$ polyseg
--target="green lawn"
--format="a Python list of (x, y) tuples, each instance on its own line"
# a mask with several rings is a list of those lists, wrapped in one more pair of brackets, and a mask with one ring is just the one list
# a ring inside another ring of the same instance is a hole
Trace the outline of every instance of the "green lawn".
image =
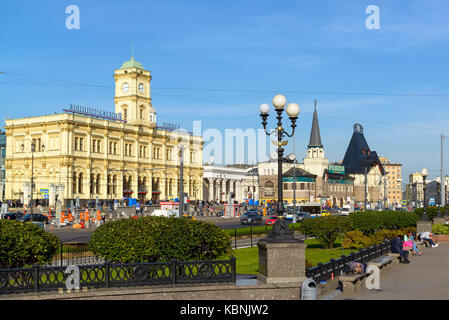
[[(322, 249), (317, 240), (313, 239), (309, 239), (304, 242), (307, 244), (305, 255), (306, 253), (306, 259), (314, 266), (321, 262), (321, 263), (325, 263), (332, 259), (339, 259), (343, 254), (347, 255), (358, 250), (352, 250), (346, 249), (343, 251), (339, 239), (334, 245), (334, 249)], [(232, 255), (236, 256), (237, 270), (238, 274), (258, 274), (258, 246), (253, 247), (233, 250)], [(229, 256), (222, 258), (227, 260), (231, 257)]]

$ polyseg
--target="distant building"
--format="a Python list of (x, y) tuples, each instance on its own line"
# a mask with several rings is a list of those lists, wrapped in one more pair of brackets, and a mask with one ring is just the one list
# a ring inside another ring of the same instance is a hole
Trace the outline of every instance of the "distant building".
[(383, 203), (383, 189), (384, 185), (383, 178), (385, 174), (385, 170), (376, 152), (371, 150), (367, 143), (363, 133), (363, 127), (359, 124), (355, 124), (353, 134), (345, 154), (342, 164), (345, 168), (345, 172), (354, 178), (354, 193), (355, 201), (358, 207), (363, 207), (366, 199), (367, 206), (381, 206)]
[[(282, 170), (283, 196), (284, 201), (292, 203), (294, 199), (299, 203), (312, 202), (321, 202), (322, 205), (335, 206), (341, 206), (348, 203), (353, 203), (354, 195), (354, 178), (349, 175), (345, 171), (345, 167), (340, 164), (330, 164), (329, 160), (325, 157), (324, 147), (322, 143), (315, 99), (315, 104), (309, 142), (303, 163), (294, 164), (284, 161)], [(269, 161), (258, 164), (258, 170), (260, 182), (260, 196), (262, 201), (269, 201), (278, 199), (278, 177), (277, 160), (273, 159)]]
[(5, 132), (0, 132), (0, 201), (3, 201), (4, 197), (5, 187), (4, 189), (5, 183), (5, 168), (6, 148), (6, 137)]
[(411, 204), (413, 206), (418, 207), (422, 207), (424, 199), (424, 180), (422, 174), (418, 172), (409, 175), (409, 182), (406, 186), (406, 197), (407, 203)]
[(233, 165), (225, 166), (209, 165), (204, 165), (203, 180), (203, 200), (208, 201), (216, 201), (220, 202), (229, 200), (230, 193), (234, 193), (235, 197), (234, 200), (240, 203), (247, 200), (252, 199), (258, 200), (259, 194), (259, 177), (257, 171), (257, 167), (246, 165)]
[(386, 199), (386, 206), (400, 206), (403, 199), (402, 194), (402, 176), (401, 172), (402, 164), (395, 163), (391, 163), (391, 161), (386, 157), (380, 157), (381, 162), (384, 167), (386, 174), (384, 177), (386, 178), (386, 184), (384, 190), (385, 193), (384, 196)]

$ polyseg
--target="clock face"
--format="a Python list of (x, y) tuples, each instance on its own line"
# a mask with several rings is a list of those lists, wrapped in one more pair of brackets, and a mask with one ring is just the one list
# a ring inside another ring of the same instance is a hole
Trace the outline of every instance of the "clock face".
[(141, 82), (138, 87), (139, 87), (139, 90), (140, 92), (144, 92), (144, 86)]
[(127, 92), (129, 88), (129, 87), (128, 83), (123, 83), (122, 88), (122, 90), (123, 92)]

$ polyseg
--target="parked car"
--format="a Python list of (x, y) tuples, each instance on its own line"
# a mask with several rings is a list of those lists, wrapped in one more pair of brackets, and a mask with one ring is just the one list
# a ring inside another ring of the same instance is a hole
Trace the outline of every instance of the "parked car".
[(9, 212), (3, 216), (3, 219), (13, 220), (17, 220), (19, 218), (23, 216), (23, 213), (19, 212)]
[(255, 212), (250, 211), (246, 211), (240, 218), (241, 224), (258, 224), (262, 223), (262, 216)]
[(189, 220), (197, 220), (195, 217), (190, 215), (184, 214), (182, 217)]
[(280, 217), (274, 215), (275, 216), (270, 216), (269, 218), (265, 220), (265, 225), (272, 225), (278, 220), (282, 218), (278, 218)]
[[(35, 222), (43, 222), (43, 223), (47, 224), (49, 223), (48, 219), (45, 215), (36, 213), (36, 214), (33, 213), (32, 221)], [(27, 214), (17, 219), (18, 221), (29, 222), (30, 220), (31, 214)]]

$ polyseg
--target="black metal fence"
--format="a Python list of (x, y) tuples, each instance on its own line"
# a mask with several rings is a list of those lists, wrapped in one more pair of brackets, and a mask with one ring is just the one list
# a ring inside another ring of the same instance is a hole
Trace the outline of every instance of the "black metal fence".
[[(272, 230), (266, 224), (262, 233), (260, 232), (261, 228), (257, 227), (253, 230), (252, 224), (249, 227), (249, 232), (245, 232), (243, 235), (239, 233), (237, 228), (234, 228), (231, 237), (231, 244), (234, 249), (256, 246), (259, 240), (267, 238), (269, 233)], [(295, 238), (298, 239), (305, 240), (305, 235), (301, 233), (297, 227), (293, 224), (289, 224), (289, 228), (293, 233)]]
[(327, 263), (324, 264), (320, 263), (315, 267), (306, 269), (306, 278), (312, 278), (316, 281), (327, 281), (344, 273), (348, 271), (347, 269), (349, 261), (354, 261), (363, 263), (367, 263), (367, 262), (385, 254), (391, 252), (391, 240), (386, 240), (383, 242), (361, 250), (357, 252), (354, 252), (349, 255), (344, 255), (340, 258), (336, 260), (332, 259)]
[(62, 266), (75, 265), (98, 264), (103, 263), (104, 259), (100, 257), (97, 257), (89, 250), (87, 242), (61, 242), (57, 252), (50, 263), (45, 266)]
[[(99, 288), (152, 285), (200, 284), (205, 283), (236, 283), (236, 259), (232, 256), (230, 260), (192, 261), (179, 261), (173, 260), (168, 262), (152, 263), (133, 263), (123, 264), (109, 263), (90, 265), (78, 265), (79, 271), (80, 287)], [(0, 269), (0, 294), (11, 293), (19, 293), (49, 291), (53, 291), (66, 287), (66, 282), (71, 273), (66, 273), (67, 268), (62, 266), (48, 267), (35, 266), (31, 268), (11, 269)]]

